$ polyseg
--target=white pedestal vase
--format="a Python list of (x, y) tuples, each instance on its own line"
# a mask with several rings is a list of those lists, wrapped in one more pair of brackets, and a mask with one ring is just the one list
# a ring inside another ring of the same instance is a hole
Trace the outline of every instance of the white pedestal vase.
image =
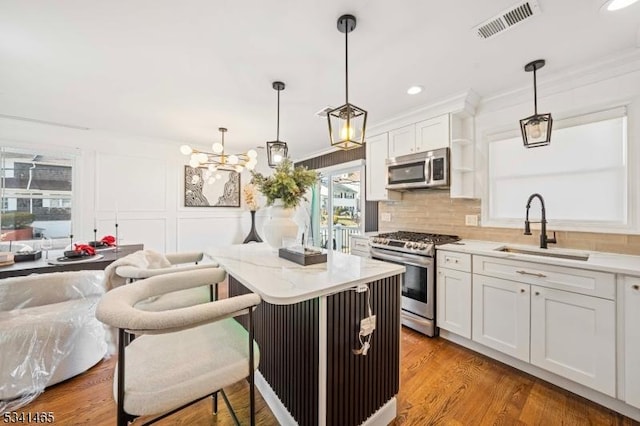
[(269, 245), (275, 249), (283, 248), (283, 239), (290, 239), (295, 240), (298, 230), (298, 226), (293, 219), (295, 208), (284, 208), (282, 200), (275, 200), (273, 205), (269, 209), (268, 216), (263, 224), (262, 233), (262, 237)]

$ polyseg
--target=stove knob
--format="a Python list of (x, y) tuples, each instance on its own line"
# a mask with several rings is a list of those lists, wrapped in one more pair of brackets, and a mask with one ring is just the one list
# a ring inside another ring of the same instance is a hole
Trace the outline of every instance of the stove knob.
[(408, 242), (406, 245), (406, 247), (410, 249), (415, 248), (415, 243), (411, 242)]
[(425, 250), (427, 247), (427, 245), (423, 243), (422, 242), (419, 246), (420, 251), (421, 250)]

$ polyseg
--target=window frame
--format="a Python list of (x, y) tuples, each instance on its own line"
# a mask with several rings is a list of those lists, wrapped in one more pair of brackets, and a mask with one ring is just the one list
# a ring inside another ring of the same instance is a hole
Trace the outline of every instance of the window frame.
[[(68, 198), (71, 203), (70, 226), (70, 231), (74, 233), (74, 223), (79, 226), (79, 213), (81, 209), (81, 152), (80, 148), (72, 148), (61, 146), (55, 146), (29, 143), (22, 144), (14, 141), (0, 138), (0, 156), (2, 156), (7, 152), (27, 154), (49, 155), (68, 159), (71, 169), (71, 188), (69, 197), (56, 197), (56, 191), (37, 191), (43, 194), (34, 198), (45, 198), (49, 196), (52, 198)], [(53, 238), (53, 248), (58, 249), (68, 247), (70, 240), (68, 236)], [(30, 244), (37, 247), (41, 239), (35, 238), (30, 240), (19, 240), (15, 242), (18, 244)], [(1, 186), (4, 184), (0, 181), (0, 194), (4, 200), (5, 189)], [(77, 240), (78, 235), (74, 235), (74, 240)]]
[[(626, 188), (624, 192), (626, 210), (624, 214), (625, 218), (624, 222), (577, 220), (558, 220), (547, 216), (548, 226), (557, 231), (571, 231), (597, 233), (626, 234), (640, 234), (640, 193), (640, 185), (636, 178), (639, 166), (637, 159), (638, 150), (631, 141), (633, 115), (629, 113), (629, 106), (625, 104), (598, 110), (593, 110), (575, 116), (554, 120), (554, 130), (558, 130), (609, 119), (624, 117), (625, 121), (623, 154), (626, 160), (624, 175)], [(489, 131), (484, 134), (482, 148), (485, 160), (484, 175), (484, 190), (481, 195), (481, 226), (485, 227), (508, 228), (523, 228), (526, 200), (523, 200), (522, 219), (507, 219), (491, 217), (490, 212), (491, 201), (490, 162), (489, 153), (490, 143), (522, 136), (517, 129), (513, 128), (505, 131)], [(534, 149), (545, 149), (544, 147)]]

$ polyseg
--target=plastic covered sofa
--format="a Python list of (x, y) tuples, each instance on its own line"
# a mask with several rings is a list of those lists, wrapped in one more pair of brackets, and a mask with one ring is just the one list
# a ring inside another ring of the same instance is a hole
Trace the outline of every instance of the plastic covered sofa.
[(95, 317), (95, 310), (98, 300), (104, 292), (102, 271), (79, 271), (28, 275), (30, 276), (0, 279), (0, 412), (14, 410), (32, 401), (47, 387), (77, 375), (99, 362), (106, 354), (105, 328)]

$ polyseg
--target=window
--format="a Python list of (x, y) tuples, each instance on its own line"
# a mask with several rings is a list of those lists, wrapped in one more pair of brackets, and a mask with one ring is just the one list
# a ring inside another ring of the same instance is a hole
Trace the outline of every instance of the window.
[[(488, 226), (521, 226), (525, 213), (526, 200), (533, 193), (540, 193), (545, 199), (547, 221), (556, 229), (604, 232), (626, 232), (632, 228), (629, 205), (631, 192), (628, 188), (627, 116), (624, 107), (561, 121), (554, 125), (551, 146), (530, 149), (523, 148), (520, 136), (507, 138), (493, 137), (488, 146), (488, 202), (483, 203), (485, 218), (484, 223)], [(540, 207), (532, 205), (531, 219), (539, 218)]]
[(0, 182), (1, 200), (0, 221), (2, 241), (37, 240), (42, 238), (67, 239), (71, 232), (72, 192), (73, 186), (73, 156), (58, 155), (42, 152), (37, 153), (11, 148), (0, 148)]

